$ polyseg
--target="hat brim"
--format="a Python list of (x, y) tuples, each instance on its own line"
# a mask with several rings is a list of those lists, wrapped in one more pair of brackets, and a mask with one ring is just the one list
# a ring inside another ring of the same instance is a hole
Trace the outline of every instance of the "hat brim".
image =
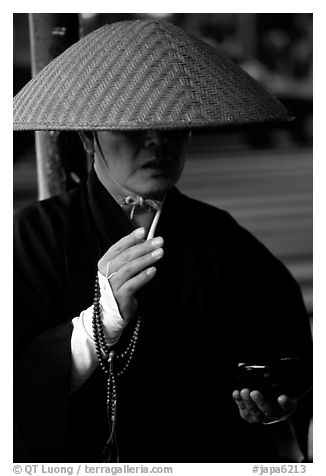
[(221, 51), (215, 49), (196, 37), (188, 34), (178, 27), (169, 23), (150, 20), (135, 20), (107, 25), (89, 34), (73, 45), (49, 64), (24, 87), (14, 98), (14, 130), (127, 130), (204, 128), (234, 126), (247, 124), (287, 122), (293, 120), (293, 116), (283, 105)]

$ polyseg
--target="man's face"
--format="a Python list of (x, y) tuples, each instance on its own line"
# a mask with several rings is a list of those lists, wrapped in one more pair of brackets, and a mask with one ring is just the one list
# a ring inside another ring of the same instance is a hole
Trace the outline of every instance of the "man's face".
[(176, 184), (181, 175), (184, 165), (186, 149), (189, 137), (189, 131), (139, 131), (135, 132), (109, 131), (97, 131), (98, 143), (104, 157), (96, 150), (96, 161), (105, 160), (107, 173), (120, 185), (139, 195), (150, 197), (160, 196)]

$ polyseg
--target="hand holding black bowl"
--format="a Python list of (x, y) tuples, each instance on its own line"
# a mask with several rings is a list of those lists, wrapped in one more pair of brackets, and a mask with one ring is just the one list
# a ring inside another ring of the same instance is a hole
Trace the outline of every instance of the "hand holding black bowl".
[(277, 399), (273, 397), (265, 397), (262, 393), (257, 390), (250, 391), (247, 387), (241, 390), (235, 390), (232, 395), (238, 407), (240, 415), (242, 418), (250, 423), (259, 423), (268, 424), (282, 421), (290, 417), (295, 412), (297, 404), (297, 399), (289, 397), (285, 395), (280, 395)]
[(298, 398), (308, 391), (312, 385), (312, 359), (306, 358), (282, 358), (275, 360), (267, 361), (234, 363), (233, 368), (235, 389), (232, 395), (239, 409), (240, 414), (243, 419), (252, 423), (264, 423), (266, 424), (286, 419), (295, 411)]

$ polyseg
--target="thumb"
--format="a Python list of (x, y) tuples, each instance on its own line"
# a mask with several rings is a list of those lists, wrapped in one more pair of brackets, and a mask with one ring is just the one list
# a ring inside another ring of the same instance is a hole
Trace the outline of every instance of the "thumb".
[(278, 397), (278, 402), (282, 409), (285, 414), (291, 414), (295, 411), (297, 403), (296, 399), (290, 397), (286, 395), (282, 395)]

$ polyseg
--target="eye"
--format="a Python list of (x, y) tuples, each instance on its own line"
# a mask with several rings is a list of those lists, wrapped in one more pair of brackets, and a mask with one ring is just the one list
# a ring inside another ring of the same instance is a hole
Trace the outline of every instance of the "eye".
[(167, 139), (173, 143), (174, 142), (181, 142), (187, 139), (189, 135), (189, 130), (187, 129), (183, 129), (181, 130), (171, 131), (167, 131), (166, 134)]
[(122, 134), (122, 135), (131, 142), (138, 143), (142, 141), (143, 139), (144, 132), (142, 131), (124, 131), (120, 133)]

